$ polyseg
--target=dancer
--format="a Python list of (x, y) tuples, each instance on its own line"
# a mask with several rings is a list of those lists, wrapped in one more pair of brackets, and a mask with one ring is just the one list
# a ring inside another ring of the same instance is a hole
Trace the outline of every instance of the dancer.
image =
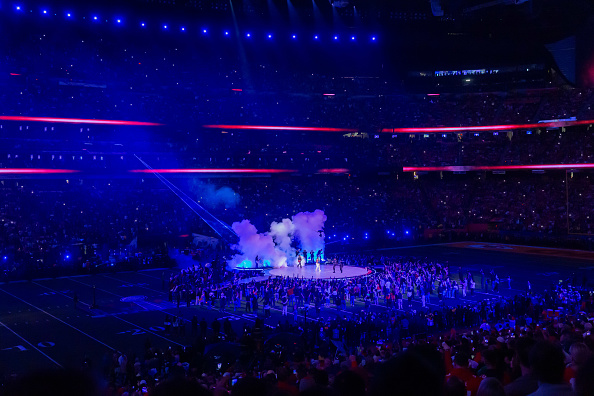
[(298, 262), (297, 268), (298, 267), (302, 268), (303, 267), (302, 264), (302, 256), (299, 254), (297, 258)]
[(320, 271), (321, 272), (320, 262), (320, 258), (318, 257), (316, 260), (316, 269), (315, 267), (316, 271)]
[(341, 259), (340, 264), (340, 272), (343, 273), (343, 269), (344, 263)]

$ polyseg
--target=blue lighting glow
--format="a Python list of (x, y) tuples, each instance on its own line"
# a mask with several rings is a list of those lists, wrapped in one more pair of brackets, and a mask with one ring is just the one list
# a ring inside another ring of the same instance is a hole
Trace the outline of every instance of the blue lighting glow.
[(166, 25), (164, 25), (164, 29), (167, 29), (169, 27)]
[(354, 41), (355, 40), (355, 36), (352, 36), (351, 39), (352, 40)]
[(185, 31), (185, 27), (181, 27), (181, 30), (184, 31)]
[(43, 14), (47, 14), (47, 10), (43, 10)]
[(374, 35), (371, 39), (372, 41), (376, 41), (376, 37)]
[(117, 23), (121, 23), (121, 19), (117, 19)]
[(145, 23), (143, 21), (141, 24), (142, 27), (145, 27)]
[(71, 14), (69, 13), (67, 13), (67, 17), (71, 17)]
[(268, 37), (269, 39), (273, 37), (272, 36), (271, 34), (268, 34)]
[(3, 259), (6, 260), (9, 258), (6, 256), (4, 256)]
[(243, 260), (238, 266), (237, 264), (237, 268), (252, 268), (252, 262), (249, 260)]
[(66, 255), (65, 257), (66, 259), (70, 259), (70, 255)]
[(296, 39), (296, 35), (292, 35), (292, 38), (295, 39)]
[(317, 40), (318, 40), (319, 36), (318, 35), (314, 35), (314, 39)]
[(230, 32), (226, 31), (223, 33), (227, 36), (230, 34), (228, 33)]
[(93, 19), (96, 20), (99, 18), (96, 16), (94, 16)]
[(205, 29), (204, 28), (202, 32), (205, 34), (207, 33), (207, 30)]
[(21, 7), (20, 6), (16, 6), (16, 10), (21, 10)]
[(407, 229), (405, 232), (406, 235), (409, 235), (409, 231)]
[(338, 36), (334, 36), (334, 40), (338, 40)]
[(248, 37), (251, 37), (251, 35), (252, 34), (248, 33), (247, 32), (246, 37), (250, 38)]

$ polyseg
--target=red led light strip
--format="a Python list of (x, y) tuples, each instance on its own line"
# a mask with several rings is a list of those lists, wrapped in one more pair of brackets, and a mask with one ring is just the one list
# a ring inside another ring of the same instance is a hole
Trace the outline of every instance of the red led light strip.
[(0, 174), (59, 174), (76, 173), (80, 172), (78, 170), (60, 169), (42, 169), (20, 168), (0, 168)]
[(381, 132), (390, 133), (427, 133), (450, 132), (490, 131), (503, 131), (520, 129), (524, 129), (556, 127), (564, 127), (581, 125), (594, 124), (594, 120), (583, 120), (579, 121), (562, 121), (541, 123), (523, 124), (498, 125), (484, 126), (451, 127), (440, 127), (418, 128), (385, 128), (381, 130)]
[(349, 169), (343, 168), (324, 168), (326, 169), (322, 169), (318, 170), (318, 173), (330, 173), (335, 174), (348, 173), (349, 171)]
[(584, 164), (552, 164), (530, 165), (517, 165), (495, 166), (454, 166), (432, 167), (403, 167), (403, 172), (430, 171), (452, 171), (456, 172), (467, 171), (496, 170), (535, 170), (558, 169), (594, 169), (594, 163), (588, 163)]
[(261, 173), (259, 174), (294, 173), (298, 170), (282, 169), (139, 169), (137, 170), (130, 170), (129, 173), (151, 173), (155, 172), (160, 173)]
[(247, 125), (203, 125), (203, 128), (214, 129), (244, 130), (276, 130), (299, 131), (306, 131), (329, 132), (356, 132), (358, 129), (346, 128), (332, 128), (310, 127), (300, 127), (278, 126), (269, 126)]
[(57, 123), (80, 124), (90, 124), (113, 125), (140, 126), (158, 126), (163, 124), (147, 122), (134, 121), (112, 120), (88, 119), (57, 118), (51, 117), (35, 117), (13, 116), (0, 116), (0, 120), (11, 121), (18, 121), (41, 122)]

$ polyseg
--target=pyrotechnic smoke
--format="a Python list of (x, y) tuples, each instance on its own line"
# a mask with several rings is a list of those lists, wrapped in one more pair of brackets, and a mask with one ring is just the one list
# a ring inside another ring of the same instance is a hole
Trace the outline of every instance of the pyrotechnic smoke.
[(267, 233), (259, 234), (255, 226), (250, 223), (248, 219), (241, 222), (236, 222), (232, 224), (232, 228), (239, 237), (239, 242), (233, 248), (242, 253), (234, 256), (230, 263), (232, 267), (235, 267), (245, 260), (250, 260), (253, 264), (257, 255), (261, 261), (268, 260), (276, 267), (286, 266), (286, 255), (275, 247), (272, 236)]
[(241, 253), (234, 256), (229, 263), (231, 267), (235, 267), (245, 260), (253, 262), (256, 256), (263, 260), (269, 260), (273, 267), (280, 267), (288, 265), (294, 265), (296, 261), (294, 243), (301, 249), (317, 251), (324, 248), (324, 236), (323, 232), (324, 224), (327, 218), (322, 210), (317, 210), (313, 212), (303, 212), (296, 214), (292, 219), (284, 219), (280, 222), (273, 222), (268, 233), (258, 233), (256, 228), (247, 220), (233, 223), (232, 227), (239, 237), (239, 243), (233, 247)]
[(305, 250), (317, 252), (317, 250), (324, 248), (324, 237), (323, 232), (324, 224), (327, 218), (323, 211), (318, 209), (313, 212), (302, 212), (293, 216), (292, 221), (295, 228), (295, 236), (300, 243), (300, 247)]
[(233, 208), (239, 203), (240, 197), (234, 190), (229, 187), (225, 186), (218, 188), (214, 185), (197, 179), (192, 179), (190, 189), (197, 196), (197, 200), (205, 206), (211, 209), (215, 209), (220, 206), (228, 209)]
[(295, 250), (292, 246), (292, 237), (294, 233), (295, 229), (294, 225), (290, 219), (283, 219), (280, 223), (273, 222), (270, 227), (269, 235), (271, 235), (273, 239), (277, 249), (284, 253), (286, 255), (288, 264), (292, 264), (296, 259), (295, 254)]

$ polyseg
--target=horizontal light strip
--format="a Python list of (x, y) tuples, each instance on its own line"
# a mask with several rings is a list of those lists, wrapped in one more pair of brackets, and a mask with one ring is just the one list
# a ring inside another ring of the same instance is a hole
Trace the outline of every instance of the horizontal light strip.
[(495, 166), (454, 166), (432, 167), (403, 167), (403, 172), (432, 171), (452, 171), (456, 172), (465, 171), (498, 170), (534, 170), (557, 169), (594, 169), (594, 163), (588, 163), (584, 164), (552, 164), (530, 165), (517, 165)]
[(307, 131), (330, 132), (356, 132), (358, 129), (346, 128), (332, 128), (310, 127), (299, 127), (277, 126), (269, 126), (247, 125), (203, 125), (203, 128), (214, 129), (244, 130), (276, 130), (299, 131)]
[(91, 124), (114, 125), (141, 126), (158, 126), (163, 124), (147, 122), (134, 121), (112, 120), (88, 119), (57, 118), (51, 117), (35, 117), (13, 116), (0, 116), (0, 120), (11, 121), (18, 121), (41, 122), (57, 123), (80, 124)]
[(263, 174), (282, 173), (294, 173), (298, 170), (282, 169), (243, 169), (237, 168), (235, 169), (147, 169), (129, 170), (130, 173), (196, 173), (259, 173)]
[(349, 169), (343, 168), (324, 168), (326, 169), (322, 169), (318, 170), (318, 173), (330, 173), (335, 174), (348, 173), (349, 171)]
[(582, 120), (580, 121), (563, 121), (539, 123), (525, 124), (496, 125), (486, 126), (449, 127), (410, 128), (385, 128), (381, 130), (381, 132), (390, 133), (427, 133), (450, 132), (487, 131), (503, 131), (521, 129), (543, 128), (556, 127), (556, 128), (580, 125), (594, 124), (594, 120)]
[(78, 173), (78, 170), (60, 169), (45, 169), (23, 168), (0, 168), (0, 174), (59, 174), (74, 173)]

